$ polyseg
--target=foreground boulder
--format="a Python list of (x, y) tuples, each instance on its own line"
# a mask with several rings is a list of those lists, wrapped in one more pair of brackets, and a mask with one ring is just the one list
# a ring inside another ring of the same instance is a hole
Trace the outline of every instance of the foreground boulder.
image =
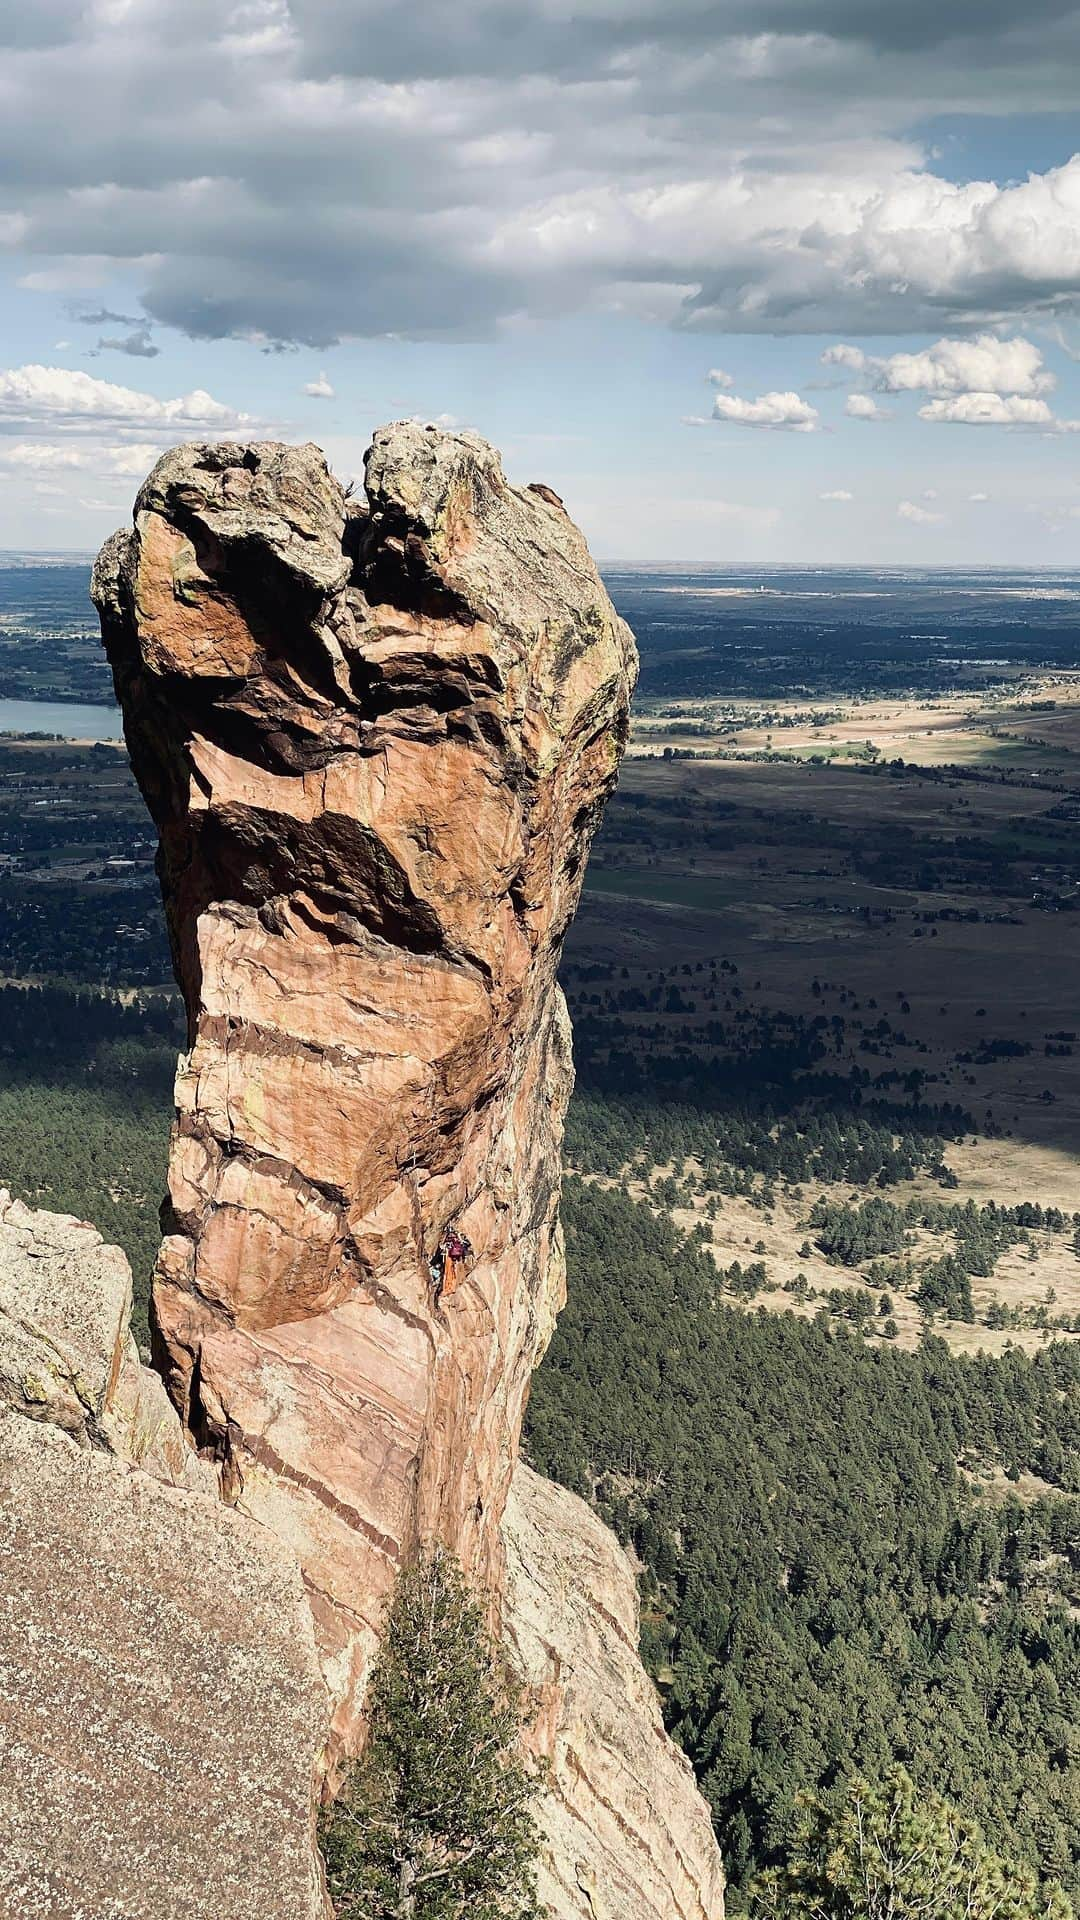
[[(131, 1282), (124, 1256), (83, 1223), (14, 1205), (0, 1202), (0, 1556), (0, 1913), (29, 1920), (319, 1920), (326, 1910), (313, 1834), (329, 1711), (300, 1572), (291, 1553), (271, 1535), (209, 1494), (170, 1482), (196, 1463), (154, 1376), (139, 1383), (127, 1318)], [(127, 1417), (132, 1407), (151, 1413), (153, 1428)], [(12, 1387), (16, 1352), (22, 1387)]]

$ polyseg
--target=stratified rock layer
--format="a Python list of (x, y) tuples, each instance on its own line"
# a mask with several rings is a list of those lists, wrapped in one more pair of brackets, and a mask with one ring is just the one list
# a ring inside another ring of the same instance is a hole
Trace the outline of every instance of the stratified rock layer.
[(320, 1920), (326, 1909), (313, 1831), (330, 1707), (317, 1659), (311, 1614), (295, 1559), (266, 1530), (222, 1505), (215, 1490), (190, 1490), (199, 1470), (157, 1379), (141, 1369), (128, 1332), (130, 1276), (124, 1256), (83, 1223), (30, 1210), (0, 1196), (0, 1912), (16, 1920)]
[[(313, 447), (187, 447), (165, 456), (138, 496), (134, 529), (104, 549), (93, 582), (134, 767), (161, 835), (159, 867), (190, 1039), (178, 1073), (167, 1226), (153, 1288), (156, 1356), (188, 1435), (229, 1500), (288, 1544), (302, 1568), (332, 1706), (333, 1758), (358, 1746), (366, 1678), (399, 1561), (416, 1538), (439, 1535), (485, 1588), (541, 1703), (536, 1742), (553, 1759), (544, 1889), (554, 1920), (720, 1920), (723, 1904), (716, 1845), (688, 1769), (664, 1738), (654, 1695), (637, 1661), (633, 1580), (612, 1539), (582, 1506), (523, 1471), (503, 1529), (529, 1380), (565, 1291), (558, 1205), (562, 1124), (571, 1083), (568, 1022), (555, 971), (591, 842), (624, 745), (636, 656), (575, 527), (547, 488), (512, 489), (483, 441), (406, 423), (379, 432), (367, 459), (365, 503), (348, 500)], [(428, 1263), (452, 1221), (476, 1250), (464, 1285), (436, 1308)]]
[[(403, 423), (377, 433), (366, 464), (366, 505), (347, 500), (315, 447), (186, 447), (164, 457), (138, 496), (134, 531), (104, 549), (94, 586), (136, 773), (161, 834), (160, 872), (191, 1041), (180, 1067), (169, 1179), (171, 1218), (153, 1289), (157, 1356), (189, 1432), (219, 1462), (226, 1494), (295, 1547), (309, 1586), (342, 1737), (351, 1744), (382, 1609), (401, 1555), (418, 1533), (439, 1533), (496, 1595), (502, 1589), (500, 1530), (527, 1387), (564, 1293), (558, 1206), (561, 1129), (571, 1078), (566, 1014), (554, 974), (593, 832), (618, 768), (636, 656), (577, 531), (549, 490), (510, 488), (493, 451), (477, 438)], [(476, 1248), (467, 1283), (436, 1312), (427, 1264), (452, 1219)]]
[(664, 1732), (657, 1696), (639, 1661), (637, 1592), (633, 1571), (614, 1536), (582, 1500), (518, 1464), (504, 1518), (508, 1573), (505, 1633), (516, 1666), (531, 1687), (539, 1709), (532, 1739), (548, 1760), (550, 1786), (539, 1816), (544, 1839), (540, 1895), (557, 1920), (719, 1920), (723, 1913), (723, 1876), (708, 1812), (696, 1788), (689, 1763)]

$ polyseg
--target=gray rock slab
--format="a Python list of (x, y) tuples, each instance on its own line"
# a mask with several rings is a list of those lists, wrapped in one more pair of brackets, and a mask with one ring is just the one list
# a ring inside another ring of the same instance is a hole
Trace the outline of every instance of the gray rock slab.
[(326, 1912), (313, 1843), (315, 1774), (328, 1716), (307, 1603), (295, 1559), (258, 1525), (202, 1496), (168, 1486), (48, 1425), (0, 1411), (0, 1913), (25, 1920), (315, 1920)]

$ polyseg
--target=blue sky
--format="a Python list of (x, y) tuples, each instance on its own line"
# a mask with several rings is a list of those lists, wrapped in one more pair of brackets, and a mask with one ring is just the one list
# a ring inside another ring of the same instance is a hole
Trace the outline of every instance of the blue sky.
[(1059, 0), (1034, 0), (1021, 19), (997, 0), (916, 0), (902, 13), (836, 0), (430, 0), (414, 10), (374, 0), (45, 0), (29, 10), (0, 0), (0, 547), (91, 548), (128, 515), (138, 478), (168, 443), (220, 435), (319, 440), (343, 476), (358, 475), (371, 428), (410, 414), (475, 428), (501, 447), (510, 477), (555, 485), (605, 559), (1080, 564), (1080, 118), (1072, 102), (1080, 59), (1080, 10)]

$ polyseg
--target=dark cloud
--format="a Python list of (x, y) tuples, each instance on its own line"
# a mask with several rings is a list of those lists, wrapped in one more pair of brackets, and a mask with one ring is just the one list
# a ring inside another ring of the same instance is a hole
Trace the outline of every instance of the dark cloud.
[(148, 328), (144, 326), (125, 336), (99, 336), (97, 347), (98, 351), (115, 351), (132, 357), (148, 359), (158, 357), (161, 350), (154, 342)]
[(297, 343), (320, 349), (348, 333), (477, 339), (506, 319), (609, 306), (700, 329), (894, 331), (944, 324), (960, 329), (1031, 312), (1069, 315), (1080, 293), (1080, 167), (1006, 195), (942, 182), (905, 130), (932, 114), (1071, 109), (1080, 52), (1079, 9), (1060, 0), (1036, 0), (1016, 18), (999, 0), (914, 0), (906, 10), (836, 0), (431, 0), (419, 11), (389, 0), (40, 0), (33, 29), (3, 23), (5, 112), (0, 117), (0, 232), (30, 286), (105, 260), (144, 294), (144, 315), (80, 310), (105, 350), (150, 358), (149, 320), (204, 337), (251, 336), (269, 350)]
[(797, 34), (811, 32), (862, 43), (881, 51), (910, 50), (931, 51), (949, 45), (970, 44), (981, 62), (992, 60), (1003, 44), (1016, 40), (1032, 42), (1063, 29), (1074, 46), (1078, 14), (1073, 0), (1032, 0), (1019, 15), (1013, 0), (947, 0), (941, 5), (932, 0), (913, 0), (907, 5), (869, 5), (866, 0), (768, 0), (761, 7), (750, 1), (731, 10), (747, 30)]
[(145, 326), (144, 316), (132, 316), (117, 312), (102, 306), (88, 309), (70, 302), (67, 310), (70, 318), (80, 324), (96, 327), (107, 325), (116, 325), (139, 330)]
[(995, 65), (997, 46), (1018, 41), (1034, 56), (1049, 34), (1060, 53), (1063, 35), (1074, 46), (1078, 14), (1074, 0), (1032, 0), (1020, 16), (1011, 0), (914, 0), (906, 6), (868, 4), (868, 0), (677, 0), (667, 7), (658, 0), (580, 0), (579, 4), (552, 7), (543, 0), (429, 0), (421, 16), (389, 0), (289, 0), (305, 70), (323, 77), (348, 73), (394, 80), (490, 77), (530, 73), (572, 83), (616, 71), (627, 57), (646, 49), (658, 56), (705, 56), (734, 36), (830, 39), (883, 53), (929, 51), (948, 45), (970, 44), (976, 66)]

